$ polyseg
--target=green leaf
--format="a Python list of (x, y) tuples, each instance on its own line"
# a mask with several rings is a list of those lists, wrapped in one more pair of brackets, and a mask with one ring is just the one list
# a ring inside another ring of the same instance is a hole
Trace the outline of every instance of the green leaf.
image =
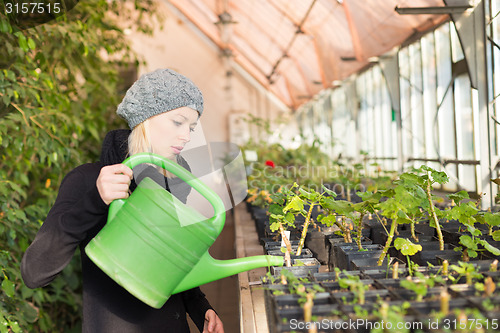
[(34, 323), (38, 318), (38, 308), (37, 308), (30, 302), (23, 302), (21, 305), (21, 310), (23, 314), (23, 318), (30, 323)]
[(461, 237), (460, 235), (460, 239), (459, 243), (463, 245), (469, 249), (473, 250), (477, 250), (478, 248), (477, 244), (474, 241), (470, 236), (466, 235), (462, 235)]
[(480, 240), (480, 244), (487, 250), (491, 253), (495, 255), (496, 256), (500, 256), (500, 249), (497, 248), (488, 243), (486, 240)]
[(301, 188), (299, 188), (299, 193), (308, 200), (311, 201), (315, 201), (317, 196), (315, 193), (308, 192)]
[(285, 212), (290, 211), (290, 210), (299, 212), (303, 210), (304, 208), (304, 204), (302, 200), (299, 196), (294, 196), (291, 201), (287, 204), (283, 210)]
[(493, 240), (498, 241), (500, 241), (500, 230), (497, 230), (492, 233)]
[(467, 253), (470, 258), (475, 258), (479, 255), (478, 254), (475, 250), (469, 249), (467, 249)]
[(332, 214), (327, 216), (322, 216), (321, 219), (318, 217), (318, 221), (323, 224), (329, 227), (334, 225), (336, 221), (337, 216)]
[(15, 293), (15, 287), (14, 283), (7, 278), (5, 277), (1, 285), (2, 289), (8, 297), (13, 297)]
[(2, 19), (0, 17), (0, 32), (5, 33), (9, 32), (9, 25), (7, 21), (8, 20)]
[(484, 216), (486, 223), (490, 226), (500, 226), (500, 214), (498, 213), (491, 213), (487, 212), (489, 213), (484, 214)]
[(334, 198), (338, 195), (333, 191), (329, 189), (322, 184), (322, 189), (329, 195)]
[(400, 251), (403, 255), (407, 256), (411, 256), (422, 250), (422, 246), (421, 245), (412, 243), (409, 239), (403, 238), (398, 237), (394, 242), (394, 245), (396, 249)]
[(444, 184), (448, 182), (450, 180), (445, 172), (441, 172), (435, 171), (431, 173), (432, 177), (434, 181), (439, 183), (440, 184)]
[(461, 190), (463, 191), (455, 192), (457, 193), (447, 195), (447, 196), (450, 200), (454, 200), (456, 204), (465, 199), (469, 199), (469, 195), (467, 191)]
[(19, 35), (18, 33), (18, 40), (19, 46), (24, 52), (28, 52), (29, 50), (29, 49), (26, 38), (21, 32)]
[(27, 43), (27, 44), (29, 48), (29, 49), (34, 50), (36, 48), (36, 44), (32, 38), (28, 38)]

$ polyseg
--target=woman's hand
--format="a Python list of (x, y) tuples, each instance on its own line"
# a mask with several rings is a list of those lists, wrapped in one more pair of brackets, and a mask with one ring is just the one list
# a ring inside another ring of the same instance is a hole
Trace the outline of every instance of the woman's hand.
[(103, 167), (101, 170), (96, 182), (97, 188), (102, 200), (108, 205), (115, 199), (123, 199), (129, 197), (129, 187), (133, 174), (132, 170), (124, 164), (116, 164)]
[(224, 330), (222, 322), (215, 312), (214, 310), (210, 309), (206, 311), (205, 315), (205, 319), (203, 333), (224, 333)]

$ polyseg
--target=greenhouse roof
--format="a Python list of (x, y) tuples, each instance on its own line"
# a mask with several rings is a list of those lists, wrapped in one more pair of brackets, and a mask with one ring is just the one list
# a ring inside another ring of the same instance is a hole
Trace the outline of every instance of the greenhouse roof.
[(340, 81), (364, 67), (377, 57), (390, 51), (412, 36), (428, 30), (448, 19), (448, 15), (438, 14), (401, 15), (396, 11), (396, 7), (444, 7), (443, 0), (180, 0), (169, 0), (173, 5), (194, 24), (227, 55), (291, 108), (295, 109), (322, 90), (334, 86)]

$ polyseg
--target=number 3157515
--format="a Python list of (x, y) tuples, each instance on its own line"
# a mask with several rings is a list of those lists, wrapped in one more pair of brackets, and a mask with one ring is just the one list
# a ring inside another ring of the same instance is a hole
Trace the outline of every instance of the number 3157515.
[(37, 2), (14, 3), (7, 2), (5, 5), (5, 11), (7, 15), (12, 13), (17, 14), (26, 14), (30, 13), (37, 14), (42, 14), (46, 13), (53, 14), (57, 14), (61, 12), (61, 4), (57, 2), (52, 3), (48, 2), (49, 3)]

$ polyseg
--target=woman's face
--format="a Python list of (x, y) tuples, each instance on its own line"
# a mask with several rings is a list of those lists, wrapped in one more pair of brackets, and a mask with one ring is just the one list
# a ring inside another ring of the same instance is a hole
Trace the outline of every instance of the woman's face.
[(174, 159), (177, 154), (179, 154), (184, 147), (190, 140), (191, 133), (194, 129), (196, 127), (199, 116), (198, 112), (188, 107), (182, 107), (155, 116), (150, 118), (149, 122), (150, 138), (152, 147), (154, 153), (158, 154), (170, 159)]

